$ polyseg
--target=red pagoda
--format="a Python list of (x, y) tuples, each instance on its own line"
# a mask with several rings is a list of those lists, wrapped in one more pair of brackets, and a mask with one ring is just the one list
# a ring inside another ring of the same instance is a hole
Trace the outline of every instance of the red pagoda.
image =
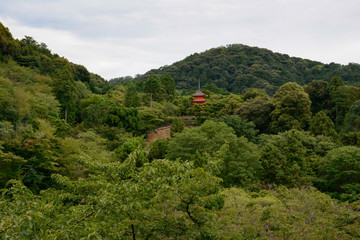
[(205, 99), (204, 98), (208, 96), (209, 95), (207, 95), (203, 93), (199, 90), (199, 91), (195, 93), (192, 95), (190, 96), (195, 98), (194, 99), (192, 102), (193, 103), (200, 104), (205, 103)]
[[(190, 96), (195, 98), (194, 99), (192, 102), (192, 103), (201, 104), (205, 103), (205, 99), (204, 98), (209, 96), (207, 95), (202, 92), (201, 93), (200, 86), (200, 79), (198, 82), (198, 91), (192, 95)], [(204, 105), (201, 106), (204, 107)]]

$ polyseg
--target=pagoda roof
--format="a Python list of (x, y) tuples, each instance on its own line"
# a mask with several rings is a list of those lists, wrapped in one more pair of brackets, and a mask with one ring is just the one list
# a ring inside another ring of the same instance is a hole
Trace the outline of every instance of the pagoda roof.
[(207, 96), (207, 95), (200, 91), (197, 92), (191, 95), (193, 97), (200, 97)]

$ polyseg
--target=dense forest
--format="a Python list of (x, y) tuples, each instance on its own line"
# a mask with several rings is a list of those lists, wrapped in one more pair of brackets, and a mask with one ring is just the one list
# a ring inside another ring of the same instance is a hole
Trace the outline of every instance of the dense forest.
[[(352, 63), (344, 66), (336, 63), (325, 64), (318, 62), (289, 56), (285, 54), (275, 53), (270, 50), (238, 44), (227, 45), (227, 46), (214, 48), (202, 53), (196, 53), (184, 59), (169, 66), (164, 66), (159, 69), (154, 69), (149, 71), (143, 75), (138, 75), (133, 79), (145, 81), (151, 75), (169, 75), (173, 77), (178, 89), (192, 89), (197, 85), (198, 79), (206, 88), (216, 87), (232, 93), (244, 93), (250, 88), (259, 88), (266, 89), (267, 93), (271, 95), (282, 85), (288, 82), (295, 82), (301, 85), (307, 84), (314, 80), (322, 80), (329, 81), (334, 76), (340, 76), (346, 85), (354, 85), (359, 84), (360, 74), (360, 64)], [(109, 80), (113, 83), (118, 83), (124, 81), (132, 80), (131, 76)]]
[[(43, 44), (28, 36), (20, 40), (14, 39), (7, 27), (0, 26), (0, 239), (360, 239), (360, 110), (359, 65), (324, 64), (273, 53), (268, 50), (237, 45), (218, 48), (190, 56), (184, 60), (140, 76), (114, 79), (111, 84), (85, 68), (53, 53)], [(205, 105), (193, 104), (190, 96), (199, 79), (204, 86), (202, 90), (207, 96)], [(166, 126), (170, 129), (170, 137), (149, 141), (148, 137), (154, 130)]]

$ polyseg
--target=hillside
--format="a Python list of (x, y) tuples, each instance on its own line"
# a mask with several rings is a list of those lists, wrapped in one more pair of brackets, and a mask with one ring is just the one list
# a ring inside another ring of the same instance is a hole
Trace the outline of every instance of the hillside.
[[(177, 89), (195, 89), (199, 78), (203, 86), (207, 84), (213, 84), (218, 87), (233, 93), (243, 93), (249, 88), (265, 88), (269, 94), (273, 94), (276, 90), (280, 86), (287, 82), (295, 82), (301, 85), (305, 85), (313, 80), (323, 80), (329, 82), (333, 75), (341, 76), (345, 84), (350, 85), (357, 85), (360, 81), (360, 64), (341, 65), (336, 63), (324, 64), (320, 62), (294, 57), (285, 54), (275, 53), (266, 49), (238, 44), (232, 44), (225, 47), (217, 47), (201, 53), (196, 53), (170, 65), (148, 71), (146, 74), (134, 78), (145, 82), (150, 75), (154, 74), (163, 75), (168, 74), (175, 79)], [(127, 78), (122, 78), (122, 80), (127, 80)]]
[(39, 43), (34, 39), (32, 37), (28, 36), (20, 40), (14, 39), (9, 29), (0, 22), (0, 62), (10, 63), (14, 62), (21, 66), (27, 67), (32, 69), (39, 74), (46, 75), (52, 77), (58, 74), (58, 70), (65, 66), (67, 67), (70, 72), (71, 76), (75, 81), (82, 82), (94, 93), (105, 93), (110, 87), (107, 81), (98, 75), (90, 72), (83, 66), (70, 62), (65, 58), (51, 52), (45, 43)]
[(30, 37), (20, 40), (13, 39), (8, 29), (0, 27), (0, 239), (216, 239), (360, 239), (360, 87), (345, 85), (342, 78), (333, 76), (329, 82), (315, 80), (303, 87), (292, 81), (280, 86), (273, 96), (269, 96), (264, 89), (250, 89), (244, 94), (218, 93), (205, 89), (207, 96), (204, 105), (193, 104), (189, 95), (176, 95), (174, 79), (168, 75), (152, 75), (144, 82), (129, 81), (112, 87), (100, 77), (87, 71), (85, 67), (70, 62), (65, 58), (52, 54), (45, 44), (40, 44)]

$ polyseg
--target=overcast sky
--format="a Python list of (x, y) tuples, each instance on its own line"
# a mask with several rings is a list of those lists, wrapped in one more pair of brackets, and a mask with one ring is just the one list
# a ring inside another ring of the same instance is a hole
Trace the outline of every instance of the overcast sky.
[(334, 62), (344, 64), (351, 62), (360, 63), (360, 0), (354, 0), (100, 0), (0, 0), (0, 21), (9, 28), (15, 38), (21, 39), (26, 35), (32, 37), (40, 43), (45, 42), (51, 51), (65, 57), (74, 63), (84, 65), (90, 71), (98, 74), (107, 79), (129, 75), (142, 74), (151, 69), (174, 63), (195, 52), (199, 53), (211, 48), (236, 43), (264, 48), (298, 57), (329, 63)]

